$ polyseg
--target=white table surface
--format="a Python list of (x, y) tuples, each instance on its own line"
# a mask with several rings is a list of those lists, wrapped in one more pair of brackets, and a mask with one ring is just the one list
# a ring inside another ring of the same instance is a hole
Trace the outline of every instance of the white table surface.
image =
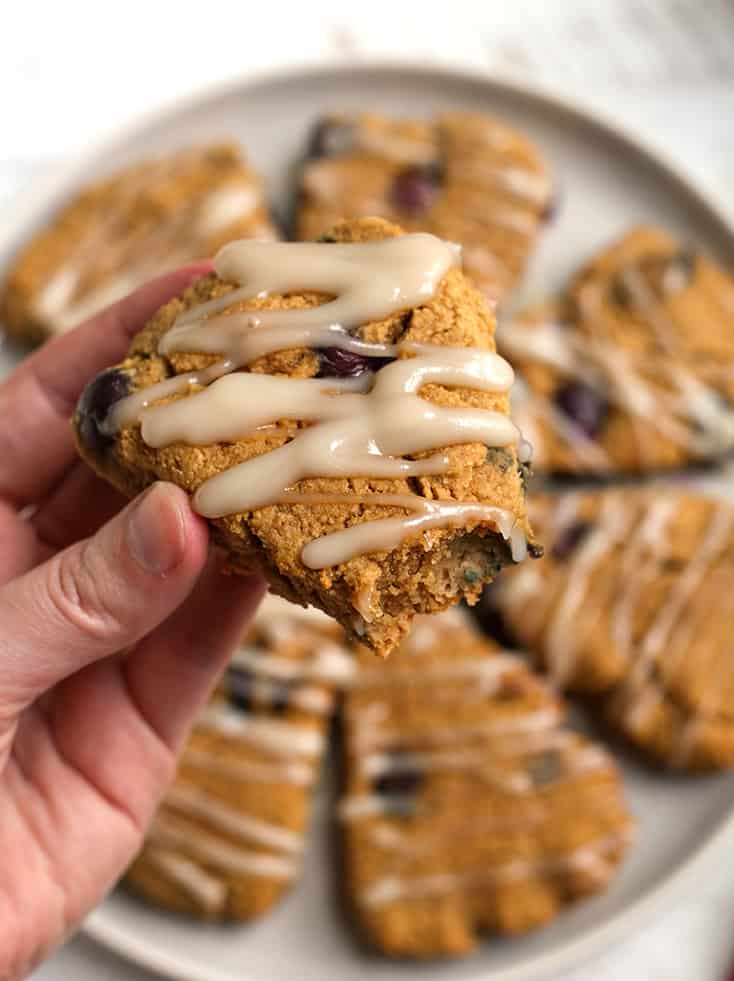
[[(341, 61), (381, 55), (480, 67), (557, 91), (618, 120), (676, 159), (734, 217), (734, 128), (730, 125), (734, 100), (734, 6), (730, 0), (534, 0), (455, 0), (443, 7), (427, 2), (373, 0), (360, 7), (330, 0), (288, 5), (286, 33), (283, 4), (257, 6), (224, 0), (215, 5), (128, 0), (123, 4), (94, 4), (78, 0), (27, 0), (23, 3), (3, 4), (3, 46), (0, 68), (2, 131), (0, 135), (0, 214), (13, 197), (118, 124), (159, 103), (220, 80), (264, 68), (322, 59)], [(580, 970), (553, 981), (724, 981), (734, 958), (734, 878), (724, 862), (720, 871), (699, 884), (695, 894), (635, 937)], [(82, 938), (75, 938), (33, 974), (34, 981), (144, 981), (151, 976)]]

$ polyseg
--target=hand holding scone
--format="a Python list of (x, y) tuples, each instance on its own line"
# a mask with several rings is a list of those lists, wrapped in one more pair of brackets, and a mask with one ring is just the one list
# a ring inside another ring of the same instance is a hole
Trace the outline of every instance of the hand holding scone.
[(223, 574), (207, 556), (207, 524), (191, 511), (185, 492), (168, 484), (157, 484), (122, 510), (124, 500), (76, 458), (68, 417), (88, 377), (123, 354), (131, 337), (160, 305), (208, 269), (200, 264), (161, 278), (30, 357), (0, 388), (0, 824), (0, 977), (20, 977), (67, 935), (119, 876), (141, 844), (143, 832), (174, 770), (177, 751), (200, 704), (204, 701), (262, 592), (257, 581)]

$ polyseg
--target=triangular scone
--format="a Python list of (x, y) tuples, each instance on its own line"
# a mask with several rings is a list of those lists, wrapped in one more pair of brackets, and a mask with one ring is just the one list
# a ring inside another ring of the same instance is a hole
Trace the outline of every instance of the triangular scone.
[(409, 231), (427, 231), (463, 245), (464, 269), (491, 301), (501, 300), (521, 276), (543, 221), (551, 215), (553, 188), (547, 164), (529, 138), (498, 119), (478, 112), (443, 112), (430, 121), (388, 118), (374, 113), (326, 116), (314, 129), (300, 175), (296, 227), (299, 238), (316, 238), (338, 219), (377, 215), (396, 222)]
[(708, 257), (684, 248), (662, 230), (641, 226), (601, 253), (574, 278), (566, 294), (557, 301), (530, 309), (498, 329), (497, 347), (514, 365), (518, 377), (513, 396), (513, 414), (534, 449), (534, 467), (542, 473), (593, 475), (651, 472), (719, 459), (734, 450), (734, 281)]
[(416, 958), (459, 956), (473, 950), (484, 932), (517, 934), (548, 923), (569, 902), (605, 888), (623, 857), (632, 826), (616, 765), (604, 749), (565, 727), (564, 707), (522, 659), (481, 638), (452, 612), (417, 622), (405, 644), (384, 664), (364, 654), (343, 706), (343, 797), (340, 807), (344, 844), (344, 887), (359, 928), (370, 943), (389, 955)]
[[(367, 358), (338, 348), (292, 347), (262, 356), (206, 387), (187, 381), (187, 372), (203, 372), (217, 357), (197, 350), (161, 353), (177, 317), (213, 298), (225, 298), (237, 285), (211, 274), (161, 309), (134, 340), (126, 361), (93, 379), (81, 398), (74, 421), (80, 453), (100, 474), (130, 496), (158, 479), (172, 481), (192, 493), (230, 478), (235, 469), (239, 492), (254, 493), (280, 479), (271, 454), (294, 453), (294, 443), (315, 427), (312, 414), (291, 398), (288, 416), (274, 415), (269, 396), (250, 397), (256, 384), (285, 396), (298, 384), (329, 408), (347, 395), (362, 408), (388, 375), (401, 387), (412, 362), (436, 366), (450, 375), (449, 384), (428, 383), (436, 371), (417, 378), (419, 393), (406, 398), (402, 392), (356, 418), (369, 435), (376, 414), (389, 442), (395, 427), (403, 439), (423, 441), (419, 452), (382, 451), (359, 430), (366, 452), (334, 477), (332, 445), (355, 428), (337, 418), (329, 429), (337, 438), (297, 457), (298, 466), (312, 474), (268, 495), (262, 506), (225, 508), (210, 519), (216, 541), (225, 548), (234, 571), (263, 570), (275, 591), (294, 601), (320, 608), (339, 621), (352, 636), (384, 655), (398, 643), (415, 614), (439, 611), (463, 598), (473, 603), (502, 566), (538, 550), (525, 517), (525, 471), (516, 429), (509, 420), (510, 369), (494, 353), (494, 317), (485, 299), (454, 264), (438, 282), (433, 295), (382, 320), (339, 333), (340, 341), (392, 351), (391, 358)], [(108, 424), (125, 395), (135, 397), (157, 383), (180, 384), (188, 385), (175, 396), (159, 396), (153, 411), (160, 417), (172, 405), (210, 427), (228, 427), (235, 411), (259, 412), (266, 425), (245, 427), (245, 435), (169, 437), (155, 447), (142, 436), (139, 416), (110, 431)], [(235, 322), (228, 313), (245, 310), (259, 317), (310, 312), (328, 301), (322, 293), (305, 292), (294, 289), (235, 303), (219, 316), (195, 320), (202, 335)], [(400, 229), (376, 218), (341, 223), (328, 238), (330, 243), (362, 243), (362, 249), (398, 241)], [(312, 543), (336, 540), (360, 543), (342, 553), (347, 558), (307, 564), (304, 552)], [(505, 380), (500, 387), (473, 385), (473, 375), (454, 366), (465, 361), (499, 371)], [(281, 327), (249, 328), (244, 324), (236, 342), (276, 338)], [(203, 409), (223, 384), (236, 386), (237, 395), (221, 410)], [(470, 442), (477, 422), (509, 434), (499, 442)], [(424, 470), (422, 476), (366, 476), (374, 465)], [(435, 435), (448, 417), (461, 444), (445, 447)], [(271, 467), (267, 480), (238, 480), (246, 467)], [(454, 251), (435, 238), (417, 236), (435, 250)], [(366, 291), (374, 284), (357, 262), (349, 267), (365, 277)], [(318, 260), (328, 264), (330, 244), (321, 244)], [(302, 250), (303, 245), (265, 247)], [(418, 514), (417, 524), (403, 523)], [(392, 533), (398, 525), (402, 540)]]
[(734, 766), (734, 661), (731, 654), (734, 612), (728, 598), (734, 588), (734, 505), (705, 496), (655, 485), (641, 489), (627, 488), (546, 496), (532, 501), (531, 514), (547, 547), (544, 558), (530, 569), (519, 570), (488, 591), (485, 601), (498, 611), (512, 639), (532, 653), (562, 689), (598, 696), (615, 726), (649, 755), (673, 767), (694, 769)]
[(278, 238), (278, 233), (270, 219), (260, 176), (249, 165), (235, 144), (224, 143), (184, 149), (134, 164), (119, 173), (84, 188), (24, 248), (11, 265), (0, 293), (0, 324), (12, 336), (23, 342), (37, 342), (73, 327), (154, 276), (195, 259), (210, 255), (226, 242), (238, 238)]
[(318, 611), (305, 611), (275, 597), (268, 597), (260, 608), (254, 626), (236, 653), (217, 691), (195, 725), (181, 759), (178, 772), (153, 821), (144, 846), (126, 877), (130, 887), (156, 905), (206, 920), (246, 920), (264, 913), (295, 881), (299, 873), (313, 787), (318, 779), (337, 685), (350, 678), (355, 665), (352, 655), (343, 646), (341, 628)]

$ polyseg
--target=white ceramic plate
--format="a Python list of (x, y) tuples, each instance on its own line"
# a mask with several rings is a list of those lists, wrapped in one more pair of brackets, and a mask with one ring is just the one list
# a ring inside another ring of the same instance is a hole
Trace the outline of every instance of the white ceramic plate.
[[(19, 206), (0, 231), (0, 264), (79, 182), (149, 153), (230, 133), (242, 139), (256, 165), (270, 177), (274, 199), (283, 206), (289, 167), (300, 152), (308, 125), (324, 109), (370, 107), (392, 112), (425, 114), (437, 107), (479, 108), (497, 112), (530, 131), (553, 163), (562, 189), (562, 209), (543, 239), (526, 281), (525, 294), (540, 294), (558, 285), (586, 255), (636, 221), (657, 220), (722, 258), (734, 255), (734, 233), (712, 205), (669, 165), (621, 131), (549, 98), (474, 74), (402, 66), (365, 64), (343, 68), (307, 69), (248, 80), (178, 105), (126, 131), (65, 174), (58, 175)], [(399, 964), (363, 953), (357, 946), (341, 912), (334, 865), (328, 791), (319, 796), (304, 877), (296, 889), (271, 915), (250, 927), (202, 927), (150, 909), (118, 891), (88, 918), (85, 929), (94, 938), (145, 966), (187, 981), (385, 981), (414, 976), (452, 981), (538, 981), (579, 962), (638, 926), (694, 883), (709, 862), (726, 861), (734, 841), (734, 777), (682, 779), (651, 773), (630, 758), (622, 759), (631, 803), (639, 822), (638, 841), (611, 891), (562, 915), (554, 925), (523, 939), (487, 942), (478, 956), (462, 962), (427, 967)], [(13, 363), (13, 352), (0, 350), (0, 374)]]

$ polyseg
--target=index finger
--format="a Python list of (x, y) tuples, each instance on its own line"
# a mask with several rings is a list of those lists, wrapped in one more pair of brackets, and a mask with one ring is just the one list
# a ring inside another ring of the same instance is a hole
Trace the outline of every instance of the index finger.
[(211, 262), (202, 260), (151, 281), (127, 297), (91, 318), (79, 327), (49, 342), (27, 359), (0, 387), (0, 496), (18, 507), (26, 506), (44, 497), (74, 460), (75, 451), (69, 420), (82, 389), (92, 376), (124, 356), (131, 338), (164, 303), (181, 292), (191, 283), (211, 270)]

